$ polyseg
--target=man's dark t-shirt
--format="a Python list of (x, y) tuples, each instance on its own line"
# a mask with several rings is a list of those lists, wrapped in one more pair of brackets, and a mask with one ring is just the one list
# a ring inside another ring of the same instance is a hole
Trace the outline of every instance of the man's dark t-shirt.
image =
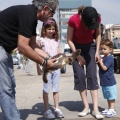
[(19, 5), (17, 6), (13, 6), (6, 9), (0, 12), (0, 45), (3, 46), (3, 47), (6, 51), (7, 52), (9, 53), (19, 45), (17, 45), (18, 41), (18, 34), (19, 34), (25, 37), (29, 38), (33, 35), (34, 36), (36, 36), (37, 17), (37, 11), (34, 5)]

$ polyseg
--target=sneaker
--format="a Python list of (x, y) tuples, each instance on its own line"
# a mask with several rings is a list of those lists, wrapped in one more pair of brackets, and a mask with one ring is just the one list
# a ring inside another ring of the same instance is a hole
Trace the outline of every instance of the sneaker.
[(50, 109), (48, 110), (44, 113), (44, 117), (50, 119), (54, 119), (55, 117), (51, 110)]
[(102, 115), (106, 115), (109, 110), (110, 109), (106, 109), (101, 112)]
[(55, 113), (55, 117), (60, 118), (64, 118), (64, 116), (60, 109), (56, 109), (54, 115)]
[(109, 108), (109, 110), (105, 116), (106, 117), (112, 117), (116, 115), (116, 111), (114, 110), (110, 110)]

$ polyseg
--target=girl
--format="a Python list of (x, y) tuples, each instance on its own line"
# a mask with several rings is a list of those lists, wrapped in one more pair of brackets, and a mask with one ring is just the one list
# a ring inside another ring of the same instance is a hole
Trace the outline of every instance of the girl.
[[(48, 77), (48, 83), (44, 83), (43, 94), (43, 99), (45, 107), (46, 112), (45, 110), (44, 117), (45, 117), (49, 119), (55, 119), (53, 118), (58, 117), (62, 118), (63, 116), (63, 115), (60, 109), (59, 108), (59, 96), (58, 89), (60, 78), (60, 69), (59, 69), (57, 70), (56, 70), (51, 73), (49, 73), (47, 77)], [(59, 48), (58, 35), (58, 28), (56, 23), (54, 19), (53, 18), (49, 18), (45, 23), (44, 21), (42, 28), (40, 42), (41, 40), (40, 44), (42, 49), (51, 57), (55, 55), (60, 52)], [(50, 91), (50, 87), (52, 83), (53, 97), (55, 106), (55, 110), (54, 115), (50, 109), (48, 101), (48, 94)]]

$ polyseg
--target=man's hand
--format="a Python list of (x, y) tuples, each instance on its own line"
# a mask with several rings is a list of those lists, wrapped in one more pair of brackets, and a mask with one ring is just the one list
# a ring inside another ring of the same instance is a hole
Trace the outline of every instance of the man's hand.
[(51, 59), (47, 60), (47, 66), (45, 67), (49, 67), (48, 68), (54, 65), (54, 63), (59, 59), (55, 58), (53, 59)]

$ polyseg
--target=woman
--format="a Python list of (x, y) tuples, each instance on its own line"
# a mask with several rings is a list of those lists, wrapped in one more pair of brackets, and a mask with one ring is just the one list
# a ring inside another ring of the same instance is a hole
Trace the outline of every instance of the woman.
[[(94, 113), (94, 114), (97, 119), (101, 119), (104, 118), (103, 115), (101, 115), (98, 109), (98, 89), (99, 87), (97, 79), (96, 70), (96, 64), (99, 60), (99, 47), (101, 39), (100, 23), (101, 19), (95, 8), (91, 7), (86, 7), (82, 6), (78, 9), (78, 13), (73, 15), (69, 20), (68, 23), (67, 38), (67, 42), (69, 45), (72, 51), (73, 52), (74, 52), (78, 49), (81, 49), (81, 55), (78, 56), (76, 61), (73, 62), (74, 79), (75, 83), (74, 89), (79, 91), (84, 105), (84, 110), (78, 114), (80, 115), (78, 116), (82, 117), (86, 115), (91, 112), (90, 111), (89, 106), (87, 98), (87, 90), (90, 90), (92, 98)], [(85, 73), (83, 65), (86, 65), (86, 75)], [(87, 77), (87, 85), (85, 80)], [(95, 38), (95, 43), (94, 41)]]

